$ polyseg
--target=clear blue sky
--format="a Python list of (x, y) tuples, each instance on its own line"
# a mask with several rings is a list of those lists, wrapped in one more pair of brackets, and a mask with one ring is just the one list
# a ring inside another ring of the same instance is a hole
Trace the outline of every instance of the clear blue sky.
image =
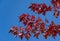
[[(0, 41), (26, 41), (25, 37), (23, 40), (19, 40), (21, 39), (17, 37), (18, 38), (14, 38), (14, 36), (13, 35), (8, 33), (10, 29), (11, 26), (15, 25), (16, 26), (20, 26), (20, 25), (24, 27), (21, 22), (20, 24), (19, 21), (18, 16), (22, 14), (23, 13), (28, 13), (32, 15), (35, 15), (37, 18), (37, 14), (36, 16), (35, 12), (33, 12), (29, 9), (28, 8), (31, 3), (46, 3), (48, 5), (46, 6), (52, 5), (50, 2), (50, 0), (0, 0)], [(53, 39), (51, 36), (47, 39), (43, 39), (45, 38), (41, 35), (40, 34), (39, 39), (34, 38), (36, 37), (32, 37), (28, 40), (31, 41), (60, 41), (60, 36), (58, 34), (56, 38), (57, 39)], [(52, 17), (53, 11), (49, 12), (46, 13), (46, 18), (50, 20), (49, 21), (50, 23), (53, 19), (56, 24), (60, 24), (60, 15), (57, 20), (53, 15)], [(42, 18), (43, 22), (45, 18), (43, 15), (41, 15), (39, 16)]]

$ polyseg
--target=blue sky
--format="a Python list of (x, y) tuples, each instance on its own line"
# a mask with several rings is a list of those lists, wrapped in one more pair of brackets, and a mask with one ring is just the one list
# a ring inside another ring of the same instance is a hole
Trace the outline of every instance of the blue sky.
[[(0, 41), (26, 41), (25, 37), (23, 40), (19, 40), (21, 39), (17, 37), (18, 38), (14, 38), (14, 36), (13, 35), (8, 33), (11, 27), (11, 26), (15, 25), (13, 26), (20, 26), (20, 25), (24, 27), (21, 22), (20, 24), (19, 21), (18, 16), (22, 14), (23, 13), (29, 13), (31, 15), (35, 15), (37, 17), (36, 13), (32, 11), (29, 9), (28, 8), (31, 3), (44, 3), (48, 5), (46, 6), (53, 5), (49, 2), (52, 0), (0, 0)], [(56, 24), (60, 24), (60, 15), (57, 20), (53, 15), (52, 17), (53, 11), (49, 12), (47, 12), (46, 15), (44, 18), (44, 16), (42, 15), (39, 16), (42, 18), (43, 22), (45, 18), (46, 16), (47, 20), (48, 18), (50, 23), (53, 19)], [(34, 38), (36, 37), (32, 37), (28, 40), (31, 41), (60, 41), (60, 36), (58, 34), (56, 38), (57, 39), (53, 39), (51, 36), (47, 39), (43, 39), (45, 38), (41, 35), (40, 34), (39, 39)]]

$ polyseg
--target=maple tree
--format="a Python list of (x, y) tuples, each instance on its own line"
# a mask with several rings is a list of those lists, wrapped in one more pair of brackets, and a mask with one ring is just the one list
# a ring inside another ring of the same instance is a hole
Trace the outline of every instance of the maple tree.
[[(11, 33), (15, 36), (19, 36), (19, 38), (23, 39), (24, 37), (28, 40), (32, 35), (33, 33), (34, 37), (37, 37), (35, 38), (39, 39), (40, 32), (41, 33), (43, 34), (43, 38), (44, 36), (46, 40), (48, 37), (48, 36), (52, 36), (55, 40), (57, 34), (60, 35), (60, 25), (56, 25), (53, 20), (52, 22), (51, 20), (51, 24), (49, 25), (45, 24), (49, 22), (48, 19), (45, 19), (45, 21), (41, 21), (43, 20), (38, 16), (37, 20), (36, 18), (33, 14), (32, 16), (29, 14), (27, 14), (23, 13), (23, 14), (19, 16), (19, 22), (22, 22), (24, 24), (25, 28), (24, 29), (21, 25), (20, 27), (12, 26), (9, 32), (10, 33)], [(36, 12), (36, 14), (41, 14), (45, 16), (46, 14), (46, 12), (53, 10), (51, 9), (54, 8), (53, 12), (54, 11), (53, 17), (54, 15), (57, 19), (60, 13), (60, 11), (57, 9), (60, 9), (60, 0), (52, 0), (51, 2), (53, 5), (53, 7), (51, 6), (48, 6), (44, 3), (39, 4), (31, 3), (29, 7), (29, 9), (30, 9), (34, 12)], [(49, 26), (47, 28), (44, 26)]]

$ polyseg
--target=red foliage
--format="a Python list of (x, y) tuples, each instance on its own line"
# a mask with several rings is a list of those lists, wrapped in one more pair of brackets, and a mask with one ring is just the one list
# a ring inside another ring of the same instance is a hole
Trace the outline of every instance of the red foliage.
[[(60, 35), (60, 25), (55, 25), (54, 21), (51, 22), (51, 24), (48, 27), (47, 29), (45, 28), (46, 22), (43, 22), (42, 19), (39, 16), (38, 19), (36, 21), (31, 20), (32, 16), (30, 17), (30, 15), (27, 17), (26, 16), (23, 16), (23, 14), (21, 16), (23, 17), (22, 19), (22, 21), (19, 22), (22, 22), (23, 21), (23, 22), (26, 21), (25, 17), (28, 18), (26, 23), (27, 23), (26, 28), (23, 28), (20, 26), (20, 28), (18, 28), (14, 26), (10, 30), (11, 33), (13, 33), (14, 35), (19, 36), (22, 40), (25, 35), (25, 38), (28, 40), (31, 37), (31, 34), (30, 33), (33, 33), (35, 38), (36, 37), (38, 39), (38, 37), (40, 35), (40, 33), (43, 33), (44, 38), (45, 37), (46, 40), (48, 38), (48, 36), (51, 36), (52, 35), (53, 38), (55, 38), (58, 33)], [(33, 16), (33, 18), (35, 20), (35, 16)], [(20, 16), (19, 18), (21, 20)], [(20, 30), (20, 33), (19, 33)], [(25, 15), (25, 14), (24, 14)], [(26, 15), (27, 15), (27, 14)], [(24, 19), (23, 19), (24, 18)], [(48, 21), (48, 20), (47, 20)], [(24, 24), (24, 23), (23, 24)]]
[(45, 15), (47, 11), (51, 11), (52, 7), (51, 6), (47, 6), (45, 3), (41, 4), (37, 4), (33, 3), (29, 6), (29, 8), (38, 14), (39, 14), (43, 13), (41, 14)]
[[(48, 37), (48, 36), (52, 36), (54, 39), (57, 35), (58, 33), (60, 36), (60, 25), (56, 25), (53, 20), (50, 25), (47, 25), (45, 24), (49, 22), (47, 18), (46, 18), (44, 22), (42, 20), (38, 15), (38, 19), (36, 19), (36, 18), (33, 14), (32, 16), (28, 14), (23, 13), (23, 14), (19, 16), (19, 22), (21, 22), (25, 25), (23, 26), (26, 26), (26, 28), (20, 27), (22, 26), (18, 27), (14, 26), (10, 29), (9, 33), (10, 32), (15, 36), (19, 36), (19, 38), (23, 39), (25, 35), (25, 38), (28, 40), (32, 35), (33, 34), (35, 38), (36, 36), (37, 40), (39, 37), (38, 37), (40, 34), (41, 33), (43, 34), (43, 38), (44, 36), (46, 40)], [(47, 10), (48, 11), (51, 11), (52, 9), (52, 7), (51, 6), (47, 6), (45, 3), (41, 4), (37, 4), (34, 3), (30, 4), (29, 8), (33, 11), (37, 13), (37, 14), (41, 14), (46, 15)], [(54, 14), (53, 14), (57, 19), (58, 17), (60, 12), (57, 11), (57, 9), (60, 9), (60, 0), (52, 0), (51, 3), (53, 4), (54, 8)], [(45, 26), (48, 26), (48, 28), (45, 28)]]
[(60, 0), (52, 0), (51, 3), (53, 4), (54, 10), (54, 14), (53, 14), (57, 19), (60, 13), (60, 11), (57, 9), (60, 9)]

